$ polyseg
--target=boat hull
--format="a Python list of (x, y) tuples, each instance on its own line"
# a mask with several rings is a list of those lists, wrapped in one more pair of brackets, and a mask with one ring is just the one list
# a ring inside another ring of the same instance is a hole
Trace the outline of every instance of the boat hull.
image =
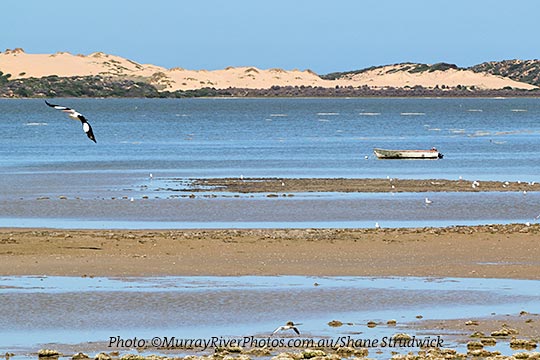
[(437, 159), (442, 158), (442, 154), (439, 153), (437, 149), (425, 150), (394, 150), (374, 148), (374, 154), (380, 159)]

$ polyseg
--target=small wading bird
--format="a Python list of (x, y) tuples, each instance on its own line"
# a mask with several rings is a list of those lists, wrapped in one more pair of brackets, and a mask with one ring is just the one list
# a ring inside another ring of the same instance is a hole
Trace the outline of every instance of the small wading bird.
[(294, 324), (291, 320), (284, 325), (277, 328), (272, 334), (273, 335), (281, 331), (293, 330), (296, 334), (300, 335), (300, 333), (297, 327), (295, 327), (302, 324)]
[(80, 113), (73, 109), (66, 107), (49, 103), (45, 99), (45, 102), (48, 106), (58, 110), (60, 110), (67, 113), (69, 117), (75, 120), (79, 120), (82, 124), (83, 131), (85, 132), (89, 139), (95, 142), (96, 144), (96, 141), (91, 127), (86, 118)]

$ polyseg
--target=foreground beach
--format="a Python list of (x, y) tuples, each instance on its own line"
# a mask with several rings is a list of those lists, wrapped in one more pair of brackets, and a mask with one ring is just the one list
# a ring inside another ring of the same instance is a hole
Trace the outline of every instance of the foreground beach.
[[(5, 276), (36, 275), (80, 277), (84, 280), (94, 277), (117, 277), (135, 285), (138, 280), (150, 276), (176, 276), (303, 275), (319, 277), (322, 286), (313, 285), (305, 294), (308, 306), (314, 306), (322, 301), (330, 306), (353, 306), (344, 300), (354, 294), (327, 287), (336, 281), (333, 276), (368, 276), (374, 279), (426, 277), (434, 281), (433, 288), (441, 290), (441, 284), (453, 282), (444, 278), (469, 278), (476, 282), (479, 278), (540, 280), (540, 251), (537, 245), (540, 225), (512, 224), (462, 227), (404, 229), (256, 229), (234, 230), (94, 230), (0, 229), (0, 272)], [(355, 338), (379, 337), (404, 332), (423, 337), (436, 334), (453, 348), (444, 350), (401, 347), (392, 348), (323, 348), (312, 353), (301, 349), (272, 347), (261, 350), (248, 347), (243, 349), (222, 347), (215, 354), (186, 349), (169, 352), (153, 348), (138, 349), (138, 357), (157, 353), (172, 356), (191, 354), (222, 358), (227, 355), (246, 358), (273, 357), (296, 359), (323, 356), (336, 359), (350, 356), (376, 358), (405, 358), (410, 351), (421, 354), (422, 358), (472, 358), (494, 356), (501, 350), (507, 354), (515, 351), (522, 358), (535, 358), (534, 347), (539, 338), (538, 315), (533, 308), (523, 308), (521, 313), (513, 307), (491, 307), (492, 316), (471, 316), (466, 304), (476, 304), (475, 296), (490, 298), (489, 292), (484, 295), (473, 287), (469, 290), (453, 294), (449, 287), (448, 299), (435, 297), (436, 308), (417, 310), (417, 321), (403, 320), (404, 311), (394, 310), (391, 317), (399, 319), (397, 328), (382, 318), (368, 326), (354, 317), (337, 318), (337, 334), (355, 334)], [(146, 293), (142, 289), (133, 294), (118, 292), (122, 307), (133, 306), (139, 315), (147, 306), (163, 308), (167, 315), (176, 304), (158, 294)], [(53, 348), (68, 356), (81, 351), (93, 354), (105, 352), (107, 356), (128, 358), (135, 356), (127, 347), (111, 348), (103, 342), (69, 345), (60, 342), (40, 348)], [(112, 299), (108, 294), (102, 304), (99, 293), (73, 293), (68, 296), (55, 296), (55, 303), (70, 308), (77, 302), (79, 308), (100, 314), (100, 307), (110, 308)], [(407, 296), (407, 302), (421, 308), (430, 292), (421, 291), (400, 293), (401, 284), (396, 289), (362, 290), (356, 295), (384, 299), (390, 309), (400, 308), (392, 297)], [(437, 321), (438, 307), (455, 303), (464, 305), (465, 317)], [(37, 309), (47, 309), (48, 297), (28, 295), (17, 300), (17, 306), (43, 303)], [(229, 296), (227, 292), (219, 291), (204, 298), (210, 309), (214, 300), (220, 303)], [(49, 309), (44, 319), (35, 311), (35, 326), (45, 326), (56, 312)], [(106, 312), (113, 322), (118, 310), (112, 307)], [(265, 294), (262, 299), (272, 304), (277, 300)], [(382, 335), (368, 335), (372, 327)], [(518, 290), (516, 302), (525, 301)], [(368, 310), (368, 314), (377, 317), (375, 310)], [(313, 338), (318, 336), (304, 333), (304, 337)], [(76, 312), (62, 316), (81, 316)], [(121, 318), (129, 324), (135, 319)], [(268, 310), (265, 301), (259, 305)], [(503, 335), (491, 336), (501, 330)], [(497, 346), (490, 345), (494, 338)], [(466, 345), (475, 342), (468, 350)], [(515, 346), (520, 340), (522, 346)]]
[(329, 275), (474, 277), (540, 279), (540, 249), (538, 245), (540, 225), (512, 224), (462, 227), (403, 229), (288, 229), (226, 230), (70, 230), (35, 229), (0, 229), (0, 273), (7, 275), (30, 275), (37, 274), (83, 276), (222, 275)]

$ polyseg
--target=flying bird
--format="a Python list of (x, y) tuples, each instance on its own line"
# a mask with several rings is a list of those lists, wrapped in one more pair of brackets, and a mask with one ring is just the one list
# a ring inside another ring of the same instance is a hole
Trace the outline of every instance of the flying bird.
[(295, 324), (294, 322), (290, 321), (284, 325), (277, 328), (272, 334), (273, 335), (280, 331), (292, 330), (297, 333), (296, 334), (300, 335), (300, 333), (297, 327), (296, 326), (302, 324)]
[(45, 99), (45, 102), (48, 106), (58, 110), (60, 110), (68, 114), (69, 117), (75, 120), (79, 120), (82, 124), (83, 131), (85, 132), (88, 138), (96, 143), (96, 141), (91, 127), (86, 118), (80, 113), (73, 109), (66, 107), (49, 103)]

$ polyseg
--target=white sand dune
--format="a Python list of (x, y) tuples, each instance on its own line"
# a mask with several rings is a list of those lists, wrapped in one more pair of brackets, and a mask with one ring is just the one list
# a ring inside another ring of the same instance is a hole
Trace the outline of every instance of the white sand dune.
[(367, 85), (373, 88), (400, 87), (407, 87), (422, 86), (427, 88), (442, 87), (443, 85), (447, 87), (457, 87), (458, 85), (470, 87), (473, 86), (480, 89), (501, 89), (505, 87), (509, 87), (523, 89), (534, 89), (536, 86), (512, 80), (508, 78), (493, 75), (485, 73), (476, 73), (470, 70), (448, 69), (444, 71), (427, 71), (412, 73), (404, 69), (411, 66), (410, 64), (400, 64), (385, 66), (357, 74), (347, 77), (352, 81), (361, 85)]
[(167, 69), (152, 65), (142, 65), (124, 58), (99, 52), (93, 53), (89, 55), (75, 55), (65, 52), (60, 52), (53, 54), (31, 54), (25, 53), (21, 48), (0, 53), (0, 71), (11, 74), (13, 79), (56, 75), (60, 77), (75, 76), (100, 75), (110, 76), (115, 75), (124, 75), (151, 76), (157, 72), (163, 71)]
[(65, 52), (50, 54), (30, 54), (19, 48), (0, 52), (0, 71), (6, 74), (11, 74), (11, 79), (15, 79), (56, 75), (60, 77), (97, 75), (108, 76), (117, 76), (146, 81), (154, 85), (160, 90), (190, 90), (210, 87), (218, 89), (235, 88), (266, 89), (275, 86), (315, 86), (329, 88), (340, 86), (368, 86), (372, 88), (405, 88), (419, 85), (428, 88), (440, 87), (473, 86), (480, 89), (500, 89), (506, 87), (532, 90), (535, 86), (498, 76), (464, 70), (451, 69), (440, 71), (409, 73), (404, 64), (387, 66), (334, 80), (324, 80), (311, 70), (285, 70), (276, 68), (263, 70), (255, 67), (230, 67), (220, 70), (188, 70), (181, 68), (168, 69), (150, 64), (141, 64), (118, 56), (97, 52), (87, 55), (75, 55)]

